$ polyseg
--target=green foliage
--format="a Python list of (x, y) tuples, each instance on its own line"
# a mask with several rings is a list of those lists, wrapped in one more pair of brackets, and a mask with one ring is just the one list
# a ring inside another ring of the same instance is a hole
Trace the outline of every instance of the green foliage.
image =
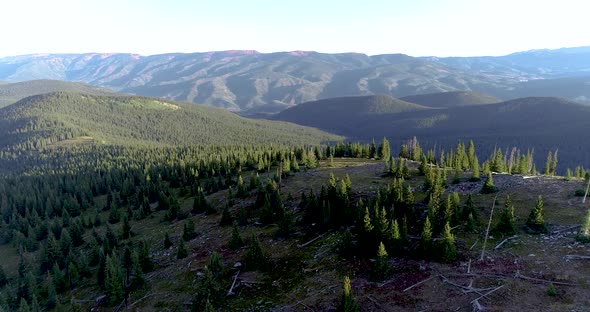
[(486, 181), (485, 182), (480, 192), (481, 194), (485, 194), (496, 193), (498, 190), (494, 185), (492, 173), (490, 172), (488, 172)]
[(443, 234), (442, 232), (443, 239), (441, 242), (441, 250), (440, 259), (445, 263), (450, 263), (456, 260), (457, 254), (454, 241), (454, 237), (451, 231), (450, 225), (448, 222), (444, 225)]
[(223, 211), (222, 210), (222, 215), (220, 221), (220, 226), (228, 226), (233, 224), (234, 220), (234, 219), (229, 209), (229, 205), (225, 205)]
[(579, 242), (586, 243), (590, 243), (590, 208), (586, 213), (585, 219), (583, 223), (582, 224), (581, 229), (577, 237), (576, 238)]
[(197, 234), (195, 230), (195, 226), (194, 222), (192, 218), (188, 218), (185, 222), (183, 226), (182, 240), (185, 241), (189, 241), (193, 239), (197, 236)]
[(547, 295), (551, 297), (555, 297), (557, 295), (557, 291), (553, 283), (550, 283), (545, 292), (546, 292)]
[(337, 310), (339, 312), (356, 312), (360, 311), (360, 309), (354, 298), (352, 294), (351, 282), (348, 276), (344, 277), (343, 293), (340, 304), (338, 305)]
[(267, 269), (268, 263), (268, 258), (262, 248), (260, 242), (257, 237), (253, 235), (251, 241), (250, 246), (248, 250), (245, 255), (245, 266), (247, 270), (258, 270), (263, 271)]
[(168, 249), (169, 248), (173, 245), (173, 244), (169, 236), (169, 233), (167, 232), (165, 233), (164, 242), (164, 248)]
[(527, 230), (533, 233), (544, 233), (548, 232), (548, 228), (546, 226), (544, 221), (544, 217), (543, 206), (544, 206), (542, 196), (539, 195), (534, 208), (531, 211), (526, 222)]
[(376, 260), (372, 269), (370, 276), (373, 281), (382, 281), (388, 278), (389, 274), (391, 270), (388, 259), (388, 255), (384, 245), (381, 241), (380, 243), (377, 252)]
[(183, 259), (187, 257), (188, 255), (188, 251), (186, 247), (183, 239), (179, 240), (179, 241), (177, 253), (177, 259)]
[(504, 208), (501, 213), (498, 223), (495, 226), (493, 230), (494, 233), (498, 233), (506, 235), (514, 235), (517, 231), (515, 218), (514, 207), (508, 194), (504, 203)]
[(242, 237), (237, 226), (235, 225), (234, 225), (232, 230), (232, 234), (231, 239), (228, 244), (228, 247), (233, 250), (236, 250), (244, 246), (244, 242)]
[(110, 305), (114, 305), (120, 303), (123, 298), (124, 292), (124, 277), (120, 262), (115, 255), (111, 256), (107, 256), (106, 260), (105, 277), (105, 290), (107, 294)]

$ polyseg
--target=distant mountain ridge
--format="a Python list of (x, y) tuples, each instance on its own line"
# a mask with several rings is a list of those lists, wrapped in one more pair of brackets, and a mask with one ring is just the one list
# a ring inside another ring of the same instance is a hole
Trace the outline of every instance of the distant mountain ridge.
[(477, 92), (455, 91), (450, 92), (434, 93), (409, 96), (401, 98), (399, 99), (404, 101), (418, 104), (430, 107), (451, 107), (458, 106), (481, 105), (496, 103), (501, 102), (501, 100), (495, 97), (489, 96), (489, 95)]
[[(555, 95), (590, 102), (590, 89), (586, 85), (590, 80), (590, 52), (585, 48), (519, 52), (503, 57), (444, 58), (428, 57), (417, 58), (402, 54), (368, 55), (357, 53), (330, 54), (307, 51), (264, 53), (253, 51), (224, 51), (197, 53), (174, 53), (148, 56), (120, 53), (53, 54), (31, 55), (0, 58), (0, 79), (13, 82), (37, 79), (52, 79), (83, 82), (121, 92), (210, 105), (244, 113), (274, 113), (300, 103), (335, 97), (384, 94), (398, 98), (411, 95), (453, 91), (476, 91), (486, 93), (504, 100), (520, 97)], [(561, 79), (576, 79), (567, 91), (562, 93)], [(537, 81), (543, 82), (543, 88), (538, 88)]]

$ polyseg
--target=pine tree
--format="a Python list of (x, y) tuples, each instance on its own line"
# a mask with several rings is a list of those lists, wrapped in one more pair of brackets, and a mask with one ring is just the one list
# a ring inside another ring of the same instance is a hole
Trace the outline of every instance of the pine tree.
[(180, 239), (182, 240), (179, 240), (179, 245), (177, 253), (177, 259), (183, 259), (187, 257), (188, 256), (188, 252), (185, 245), (184, 240)]
[(218, 280), (218, 281), (222, 278), (223, 274), (223, 266), (221, 257), (218, 252), (214, 251), (213, 251), (210, 256), (207, 263), (207, 267), (211, 272), (216, 280)]
[(167, 232), (165, 233), (164, 242), (164, 248), (168, 249), (168, 248), (172, 246), (173, 244), (169, 236), (169, 233)]
[(260, 242), (257, 237), (253, 235), (251, 244), (248, 250), (245, 255), (245, 265), (248, 270), (265, 270), (267, 265), (267, 258), (261, 246)]
[(8, 279), (4, 270), (3, 266), (0, 263), (0, 289), (8, 283)]
[(544, 204), (543, 201), (542, 196), (539, 195), (535, 207), (531, 211), (527, 220), (526, 224), (529, 231), (533, 233), (546, 233), (548, 229), (545, 224), (543, 214), (544, 216), (543, 208)]
[(441, 260), (445, 263), (449, 263), (455, 261), (457, 255), (454, 243), (454, 237), (451, 231), (449, 222), (447, 222), (444, 227), (443, 231), (443, 235), (441, 255)]
[(585, 220), (583, 224), (582, 225), (581, 230), (577, 238), (578, 241), (585, 243), (590, 243), (590, 209), (589, 209), (586, 214)]
[(431, 248), (432, 240), (432, 226), (430, 220), (431, 219), (427, 216), (424, 222), (422, 232), (421, 231), (420, 243), (419, 247), (420, 247), (421, 256), (427, 256)]
[(372, 270), (371, 275), (372, 280), (377, 281), (383, 281), (388, 277), (390, 270), (388, 259), (388, 255), (384, 245), (382, 242), (380, 242), (377, 253), (377, 257), (374, 266)]
[(222, 215), (220, 221), (220, 226), (227, 226), (233, 224), (234, 219), (230, 212), (229, 207), (228, 205), (225, 205), (223, 212), (222, 210)]
[(553, 161), (553, 155), (551, 151), (549, 151), (545, 165), (543, 174), (546, 175), (550, 176), (553, 175), (552, 169)]
[(381, 144), (379, 147), (379, 154), (378, 152), (379, 159), (383, 160), (387, 160), (389, 159), (391, 155), (391, 151), (389, 142), (384, 136)]
[(129, 220), (130, 219), (126, 216), (123, 217), (122, 235), (121, 235), (123, 239), (128, 239), (131, 235), (131, 226)]
[(348, 276), (344, 276), (344, 288), (342, 297), (340, 305), (337, 307), (337, 311), (340, 312), (356, 312), (360, 311), (359, 307), (354, 298), (352, 294), (351, 287), (351, 282)]
[(110, 304), (112, 305), (120, 303), (123, 298), (124, 292), (124, 278), (120, 263), (115, 254), (111, 256), (107, 256), (106, 260), (105, 277), (105, 288)]
[(242, 237), (237, 226), (235, 225), (234, 225), (232, 230), (232, 234), (230, 242), (228, 243), (228, 247), (233, 250), (236, 250), (244, 246), (244, 242)]
[(486, 180), (480, 192), (480, 193), (485, 194), (495, 193), (498, 191), (496, 187), (494, 185), (493, 177), (491, 172), (488, 172), (488, 175)]
[(188, 218), (186, 222), (184, 223), (183, 230), (182, 239), (185, 241), (189, 241), (191, 240), (197, 236), (197, 234), (195, 230), (195, 225), (192, 219), (193, 218)]
[(516, 234), (517, 229), (516, 228), (515, 220), (514, 207), (511, 202), (509, 195), (507, 195), (504, 206), (504, 209), (500, 215), (498, 223), (494, 228), (494, 232), (499, 233), (506, 235), (512, 235)]

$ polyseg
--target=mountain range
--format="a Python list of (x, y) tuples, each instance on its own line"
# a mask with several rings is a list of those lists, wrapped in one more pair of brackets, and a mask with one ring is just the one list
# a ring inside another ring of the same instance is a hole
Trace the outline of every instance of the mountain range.
[(527, 96), (558, 96), (581, 102), (590, 102), (590, 47), (527, 51), (499, 57), (454, 57), (450, 58), (424, 57), (419, 58), (401, 54), (376, 55), (372, 56), (356, 53), (329, 54), (303, 51), (264, 53), (253, 51), (225, 51), (183, 54), (179, 53), (145, 56), (124, 53), (110, 54), (89, 53), (85, 54), (59, 54), (29, 55), (0, 58), (0, 80), (14, 82), (38, 79), (49, 79), (82, 82), (120, 92), (216, 106), (245, 114), (260, 113), (275, 113), (304, 102), (336, 97), (382, 94), (398, 98), (412, 95), (453, 91), (479, 91), (504, 100)]

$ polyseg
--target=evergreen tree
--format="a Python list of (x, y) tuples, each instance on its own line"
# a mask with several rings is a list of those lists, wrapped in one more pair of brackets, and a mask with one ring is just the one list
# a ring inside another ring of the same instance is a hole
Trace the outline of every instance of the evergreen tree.
[(154, 263), (150, 254), (150, 246), (148, 242), (146, 241), (141, 241), (139, 244), (137, 254), (137, 259), (139, 266), (140, 264), (141, 271), (145, 273), (150, 272), (154, 269)]
[(232, 230), (232, 234), (231, 239), (228, 244), (228, 247), (233, 250), (236, 250), (244, 246), (244, 242), (240, 233), (237, 226), (235, 225), (234, 225)]
[(419, 247), (420, 247), (421, 256), (427, 256), (431, 248), (432, 242), (432, 226), (430, 220), (431, 219), (427, 216), (424, 222), (423, 227), (420, 238), (420, 243)]
[(183, 259), (187, 257), (188, 256), (188, 252), (185, 245), (184, 240), (180, 239), (182, 240), (179, 240), (179, 245), (177, 253), (177, 259)]
[(509, 195), (507, 195), (504, 206), (504, 208), (500, 216), (498, 223), (494, 228), (494, 232), (503, 234), (508, 235), (512, 235), (516, 234), (517, 229), (516, 228), (515, 220), (514, 207), (511, 202)]
[(379, 159), (384, 160), (389, 160), (391, 156), (391, 151), (389, 142), (384, 136), (381, 144), (379, 147), (379, 154), (378, 152)]
[(124, 292), (124, 278), (120, 263), (115, 254), (107, 256), (106, 260), (105, 279), (105, 288), (110, 304), (113, 305), (120, 303), (123, 298)]
[(246, 269), (251, 270), (265, 270), (267, 265), (267, 258), (265, 254), (257, 237), (252, 235), (252, 241), (250, 247), (245, 255), (245, 263)]
[(234, 219), (233, 218), (229, 209), (229, 205), (225, 205), (223, 212), (222, 210), (222, 215), (220, 221), (220, 226), (227, 226), (233, 224)]
[(578, 241), (585, 243), (589, 243), (590, 241), (590, 209), (586, 212), (586, 216), (583, 224), (582, 225), (581, 230), (577, 238)]
[(389, 277), (390, 268), (388, 260), (388, 255), (385, 248), (384, 243), (380, 242), (377, 253), (377, 257), (373, 268), (371, 274), (371, 279), (375, 281), (382, 281)]
[(488, 194), (497, 192), (498, 191), (496, 187), (494, 185), (493, 177), (491, 172), (488, 172), (487, 178), (480, 192), (480, 193), (484, 194)]
[(122, 234), (121, 236), (124, 240), (129, 238), (131, 235), (131, 227), (128, 216), (124, 216), (123, 219)]
[(0, 263), (0, 289), (8, 283), (8, 279), (4, 270), (3, 266)]
[(207, 263), (207, 267), (211, 272), (216, 280), (218, 280), (218, 281), (222, 278), (223, 274), (223, 266), (221, 256), (215, 251), (213, 251), (210, 256)]
[(443, 238), (442, 242), (441, 258), (442, 262), (447, 263), (453, 262), (456, 259), (457, 255), (454, 242), (454, 237), (451, 231), (450, 224), (447, 222), (444, 227), (443, 232)]
[(342, 297), (340, 305), (337, 307), (337, 311), (340, 312), (356, 312), (360, 311), (359, 307), (354, 298), (352, 294), (351, 288), (351, 284), (350, 280), (348, 276), (345, 276), (344, 281), (344, 288)]
[(548, 230), (545, 224), (544, 219), (543, 205), (544, 207), (542, 196), (539, 195), (535, 207), (531, 211), (527, 220), (526, 225), (529, 231), (533, 233), (546, 233)]
[(167, 232), (165, 233), (164, 242), (164, 248), (168, 249), (169, 248), (173, 245), (173, 244), (169, 236), (169, 233)]
[(192, 219), (193, 218), (188, 218), (186, 222), (184, 224), (183, 229), (182, 240), (185, 241), (189, 241), (193, 239), (197, 236), (197, 234), (195, 230), (195, 225)]
[(115, 224), (119, 222), (121, 217), (120, 214), (120, 213), (116, 205), (112, 205), (109, 211), (108, 222), (112, 224)]

